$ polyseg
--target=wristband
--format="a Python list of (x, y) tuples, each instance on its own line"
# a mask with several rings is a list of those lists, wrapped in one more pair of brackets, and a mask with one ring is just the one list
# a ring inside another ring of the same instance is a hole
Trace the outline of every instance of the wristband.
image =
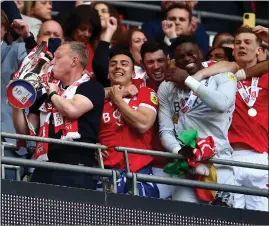
[(192, 90), (192, 91), (197, 92), (198, 89), (201, 83), (191, 76), (188, 76), (185, 81), (184, 84)]
[(50, 93), (48, 98), (49, 98), (50, 101), (53, 95), (58, 95), (56, 91), (54, 91)]
[(238, 81), (245, 80), (246, 78), (246, 74), (244, 70), (245, 69), (241, 69), (239, 70), (235, 73), (235, 77), (236, 77)]
[(179, 146), (177, 147), (175, 147), (172, 151), (172, 153), (179, 154), (180, 154), (181, 147)]

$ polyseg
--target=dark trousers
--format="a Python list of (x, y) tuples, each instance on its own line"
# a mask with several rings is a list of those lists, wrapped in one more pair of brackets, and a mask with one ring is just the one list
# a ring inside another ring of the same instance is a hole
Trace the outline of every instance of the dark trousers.
[(34, 182), (48, 184), (72, 187), (90, 189), (95, 190), (96, 188), (96, 181), (95, 176), (83, 173), (73, 172), (54, 170), (48, 169), (36, 168), (34, 171), (32, 176), (30, 182)]

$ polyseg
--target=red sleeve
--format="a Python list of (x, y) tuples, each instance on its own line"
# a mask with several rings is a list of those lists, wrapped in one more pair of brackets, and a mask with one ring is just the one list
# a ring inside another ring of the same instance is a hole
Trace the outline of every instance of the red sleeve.
[(136, 86), (138, 90), (143, 87), (146, 86), (145, 83), (144, 79), (140, 78), (136, 78), (132, 79), (132, 84)]
[(150, 108), (156, 111), (157, 114), (158, 108), (158, 104), (159, 104), (157, 95), (155, 91), (154, 90), (147, 87), (141, 87), (143, 88), (139, 89), (138, 99), (140, 102), (139, 106), (142, 106)]
[(204, 67), (209, 67), (216, 63), (216, 61), (213, 61), (209, 60), (211, 61), (206, 61), (202, 63)]

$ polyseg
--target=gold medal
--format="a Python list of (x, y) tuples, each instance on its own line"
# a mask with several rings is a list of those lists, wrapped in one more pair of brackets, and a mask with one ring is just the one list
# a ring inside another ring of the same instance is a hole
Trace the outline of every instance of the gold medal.
[(254, 117), (258, 114), (257, 113), (256, 109), (252, 108), (251, 107), (248, 111), (248, 115), (252, 117)]

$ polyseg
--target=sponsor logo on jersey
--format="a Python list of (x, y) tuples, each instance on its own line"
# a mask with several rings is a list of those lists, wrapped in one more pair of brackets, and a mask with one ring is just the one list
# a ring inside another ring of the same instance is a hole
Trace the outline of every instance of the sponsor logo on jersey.
[(155, 93), (153, 92), (151, 92), (150, 95), (150, 99), (153, 104), (158, 105), (158, 99)]
[(234, 81), (234, 82), (238, 80), (236, 78), (232, 73), (228, 72), (228, 78), (233, 81)]

